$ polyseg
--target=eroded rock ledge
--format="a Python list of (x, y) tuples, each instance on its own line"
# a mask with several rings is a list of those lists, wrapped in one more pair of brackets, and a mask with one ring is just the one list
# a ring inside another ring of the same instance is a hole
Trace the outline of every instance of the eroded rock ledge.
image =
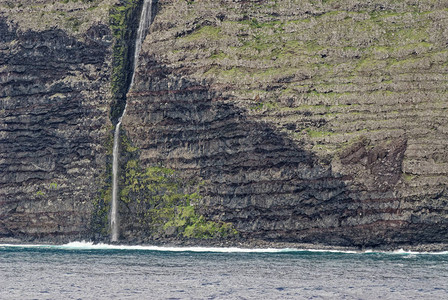
[(0, 225), (0, 236), (32, 240), (42, 238), (66, 240), (88, 237), (93, 205), (106, 170), (106, 143), (111, 124), (109, 120), (110, 97), (111, 50), (114, 42), (109, 24), (108, 13), (104, 14), (106, 1), (63, 3), (59, 1), (0, 1)]
[[(147, 168), (170, 170), (179, 176), (176, 182), (195, 183), (195, 187), (172, 188), (173, 195), (201, 195), (194, 203), (194, 217), (211, 227), (231, 224), (238, 234), (202, 242), (218, 245), (241, 243), (256, 246), (306, 243), (345, 247), (399, 247), (403, 245), (438, 250), (448, 243), (447, 196), (447, 76), (448, 6), (440, 1), (397, 1), (377, 0), (361, 3), (354, 1), (213, 1), (158, 0), (156, 17), (143, 47), (134, 88), (127, 94), (128, 108), (123, 124), (122, 190), (126, 190), (130, 162), (142, 172)], [(127, 80), (112, 76), (116, 25), (110, 22), (111, 9), (124, 1), (24, 1), (0, 1), (0, 236), (4, 238), (37, 239), (107, 238), (108, 170), (107, 166), (108, 142), (111, 130), (110, 114), (112, 103), (117, 101), (116, 83)], [(152, 220), (143, 214), (154, 206), (137, 203), (142, 186), (121, 203), (123, 241), (145, 243), (201, 243), (183, 235), (187, 219), (177, 218), (173, 226), (159, 226), (155, 235)], [(135, 209), (144, 217), (136, 219)]]
[(158, 14), (143, 48), (135, 86), (128, 96), (129, 106), (123, 125), (132, 143), (139, 149), (140, 163), (146, 167), (159, 165), (179, 171), (187, 178), (202, 178), (205, 182), (201, 191), (203, 198), (196, 208), (210, 219), (233, 223), (242, 237), (278, 241), (369, 247), (392, 245), (440, 243), (447, 241), (446, 144), (446, 65), (447, 60), (445, 28), (448, 12), (444, 4), (420, 1), (417, 6), (411, 1), (376, 1), (355, 5), (345, 1), (318, 4), (305, 1), (236, 1), (167, 1), (160, 1)]

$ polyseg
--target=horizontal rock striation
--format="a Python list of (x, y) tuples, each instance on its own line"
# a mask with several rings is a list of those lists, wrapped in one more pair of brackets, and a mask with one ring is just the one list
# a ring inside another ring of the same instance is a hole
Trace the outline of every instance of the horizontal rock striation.
[(145, 167), (159, 165), (181, 171), (186, 178), (202, 178), (204, 182), (199, 210), (210, 219), (233, 223), (243, 237), (254, 237), (277, 241), (318, 242), (336, 245), (373, 246), (447, 242), (447, 132), (447, 34), (448, 6), (442, 2), (426, 1), (370, 1), (362, 4), (352, 1), (236, 1), (192, 1), (160, 0), (157, 15), (143, 47), (134, 88), (128, 95), (128, 107), (123, 126), (131, 140), (140, 150), (140, 161)]
[[(84, 20), (86, 14), (98, 8), (98, 1), (90, 3), (69, 3), (65, 5), (52, 2), (35, 4), (1, 1), (0, 24), (0, 237), (11, 237), (29, 240), (41, 238), (66, 240), (88, 236), (93, 208), (92, 204), (101, 186), (106, 166), (106, 140), (109, 134), (110, 79), (112, 38), (107, 19)], [(28, 28), (24, 16), (35, 18), (35, 28)], [(58, 20), (55, 16), (62, 16), (69, 24)], [(47, 17), (54, 22), (46, 24), (42, 21)], [(54, 7), (58, 12), (45, 10)]]
[[(448, 5), (444, 1), (384, 0), (361, 1), (262, 0), (258, 1), (158, 0), (157, 14), (142, 48), (133, 88), (127, 95), (127, 110), (123, 120), (124, 131), (121, 182), (123, 198), (120, 207), (123, 240), (144, 241), (176, 237), (212, 237), (216, 233), (233, 237), (236, 229), (240, 238), (280, 242), (294, 242), (366, 247), (448, 243), (447, 180), (448, 159), (447, 138)], [(111, 118), (115, 122), (124, 106), (132, 61), (132, 44), (140, 2), (135, 0), (49, 1), (0, 1), (0, 238), (69, 240), (89, 237), (106, 238), (110, 185)], [(157, 222), (157, 236), (150, 235), (154, 224), (143, 224), (156, 202), (138, 198), (152, 193), (168, 200), (158, 207), (161, 216), (152, 216)], [(150, 184), (146, 187), (137, 180), (140, 176)], [(180, 205), (182, 216), (176, 207), (169, 207), (170, 202)], [(132, 190), (125, 184), (135, 178)], [(172, 194), (163, 196), (163, 185)], [(194, 223), (204, 232), (195, 232)]]

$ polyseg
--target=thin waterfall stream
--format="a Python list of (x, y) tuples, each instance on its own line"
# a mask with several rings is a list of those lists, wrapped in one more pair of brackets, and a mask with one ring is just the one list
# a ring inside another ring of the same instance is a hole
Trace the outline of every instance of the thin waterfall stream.
[[(122, 119), (126, 112), (127, 102), (122, 114), (119, 118), (115, 130), (114, 135), (112, 176), (113, 174), (112, 191), (112, 197), (110, 219), (111, 236), (110, 240), (115, 243), (119, 238), (119, 224), (118, 201), (118, 168), (119, 146), (119, 136)], [(133, 87), (138, 60), (139, 55), (144, 38), (145, 38), (152, 20), (152, 12), (153, 0), (144, 0), (140, 18), (140, 20), (135, 43), (134, 62), (132, 73), (132, 77), (129, 90)]]

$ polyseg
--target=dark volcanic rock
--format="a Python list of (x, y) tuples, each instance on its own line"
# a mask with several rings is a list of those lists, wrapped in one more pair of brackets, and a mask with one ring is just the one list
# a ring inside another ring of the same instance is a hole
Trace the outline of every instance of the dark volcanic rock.
[[(128, 105), (122, 128), (129, 140), (125, 141), (138, 157), (140, 167), (161, 166), (178, 171), (186, 182), (203, 182), (200, 189), (201, 199), (194, 208), (208, 220), (232, 223), (238, 231), (240, 242), (257, 239), (247, 245), (263, 246), (271, 243), (316, 243), (328, 245), (389, 248), (403, 245), (448, 244), (448, 176), (447, 77), (448, 5), (443, 1), (422, 0), (322, 1), (263, 1), (159, 0), (156, 15), (142, 49), (134, 86), (127, 96)], [(103, 0), (68, 2), (23, 0), (18, 3), (0, 1), (0, 237), (31, 239), (59, 237), (63, 239), (88, 237), (94, 211), (100, 210), (93, 223), (101, 226), (103, 237), (107, 236), (107, 208), (109, 193), (103, 189), (101, 202), (95, 201), (106, 180), (106, 140), (111, 128), (109, 119), (112, 102), (118, 103), (112, 114), (115, 120), (124, 98), (115, 99), (110, 91), (118, 88), (122, 95), (129, 77), (129, 65), (120, 61), (120, 54), (130, 56), (126, 42), (132, 34), (116, 14), (110, 26), (110, 6), (133, 1)], [(122, 239), (143, 242), (153, 240), (143, 224), (136, 224), (134, 198), (120, 205)], [(114, 37), (126, 30), (121, 48), (115, 48), (115, 66), (111, 63)], [(177, 234), (173, 225), (165, 230), (170, 239)], [(123, 169), (130, 154), (126, 152), (121, 159)], [(122, 66), (125, 74), (110, 75)], [(168, 242), (162, 236), (157, 243)]]
[(103, 24), (97, 24), (88, 28), (84, 39), (77, 38), (58, 28), (39, 31), (22, 31), (12, 22), (3, 17), (0, 21), (0, 114), (1, 118), (0, 133), (0, 237), (11, 236), (27, 239), (55, 237), (64, 240), (88, 236), (93, 201), (102, 183), (98, 177), (105, 172), (105, 141), (109, 127), (108, 112), (109, 107), (108, 92), (111, 38), (109, 28)]
[(322, 243), (336, 245), (373, 246), (447, 242), (446, 177), (446, 126), (445, 67), (441, 67), (447, 60), (444, 5), (422, 1), (417, 8), (410, 2), (375, 1), (355, 5), (349, 1), (327, 4), (319, 4), (303, 1), (299, 4), (284, 0), (272, 6), (269, 1), (259, 1), (256, 7), (249, 2), (213, 1), (196, 1), (189, 3), (168, 0), (160, 1), (158, 14), (143, 48), (134, 89), (128, 94), (128, 108), (123, 127), (135, 145), (141, 149), (140, 160), (143, 166), (161, 165), (181, 171), (187, 177), (205, 179), (199, 210), (210, 219), (233, 222), (243, 237), (278, 241)]

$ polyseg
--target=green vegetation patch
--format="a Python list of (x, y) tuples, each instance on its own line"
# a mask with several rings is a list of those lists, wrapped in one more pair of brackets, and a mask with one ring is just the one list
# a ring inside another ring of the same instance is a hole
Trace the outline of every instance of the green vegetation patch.
[(113, 96), (113, 103), (111, 111), (111, 120), (115, 123), (118, 119), (124, 109), (126, 100), (125, 99), (128, 87), (132, 78), (133, 52), (134, 48), (135, 30), (130, 30), (132, 28), (132, 23), (138, 22), (138, 17), (142, 1), (140, 0), (123, 0), (121, 5), (115, 6), (110, 10), (110, 24), (115, 41), (113, 52), (113, 54), (111, 85)]
[(139, 169), (137, 160), (128, 160), (124, 177), (125, 186), (121, 191), (121, 200), (135, 212), (138, 223), (148, 231), (152, 237), (179, 237), (203, 239), (220, 238), (232, 236), (238, 234), (231, 223), (217, 222), (208, 220), (197, 212), (196, 206), (199, 202), (201, 197), (198, 191), (200, 184), (195, 182), (187, 182), (180, 177), (178, 172), (171, 169), (159, 167), (152, 167), (144, 169)]
[[(112, 193), (112, 189), (111, 182), (112, 176), (104, 175), (108, 180), (100, 181), (104, 185), (100, 190), (97, 196), (93, 201), (92, 205), (94, 209), (92, 214), (91, 225), (91, 230), (93, 234), (99, 234), (102, 236), (108, 236), (110, 232), (109, 223), (109, 216), (111, 203)], [(111, 173), (111, 166), (106, 169)], [(103, 183), (106, 182), (106, 184)]]
[(330, 136), (334, 134), (333, 132), (321, 131), (316, 131), (311, 129), (307, 129), (306, 131), (311, 138), (322, 138), (328, 136)]
[(92, 202), (93, 209), (91, 221), (91, 231), (93, 235), (109, 236), (109, 216), (111, 203), (112, 193), (112, 164), (113, 142), (113, 128), (109, 128), (110, 133), (105, 142), (106, 154), (108, 157), (108, 159), (105, 172), (97, 179), (97, 185), (99, 186), (99, 190), (96, 196)]
[(404, 180), (407, 182), (409, 182), (416, 178), (417, 176), (411, 174), (403, 173), (402, 175)]
[(220, 34), (221, 30), (219, 27), (209, 26), (204, 26), (189, 35), (185, 36), (184, 40), (187, 41), (195, 41), (201, 39), (213, 40), (217, 40), (220, 38)]
[(250, 107), (250, 109), (258, 111), (259, 110), (267, 110), (276, 109), (278, 107), (278, 103), (274, 102), (260, 102)]

